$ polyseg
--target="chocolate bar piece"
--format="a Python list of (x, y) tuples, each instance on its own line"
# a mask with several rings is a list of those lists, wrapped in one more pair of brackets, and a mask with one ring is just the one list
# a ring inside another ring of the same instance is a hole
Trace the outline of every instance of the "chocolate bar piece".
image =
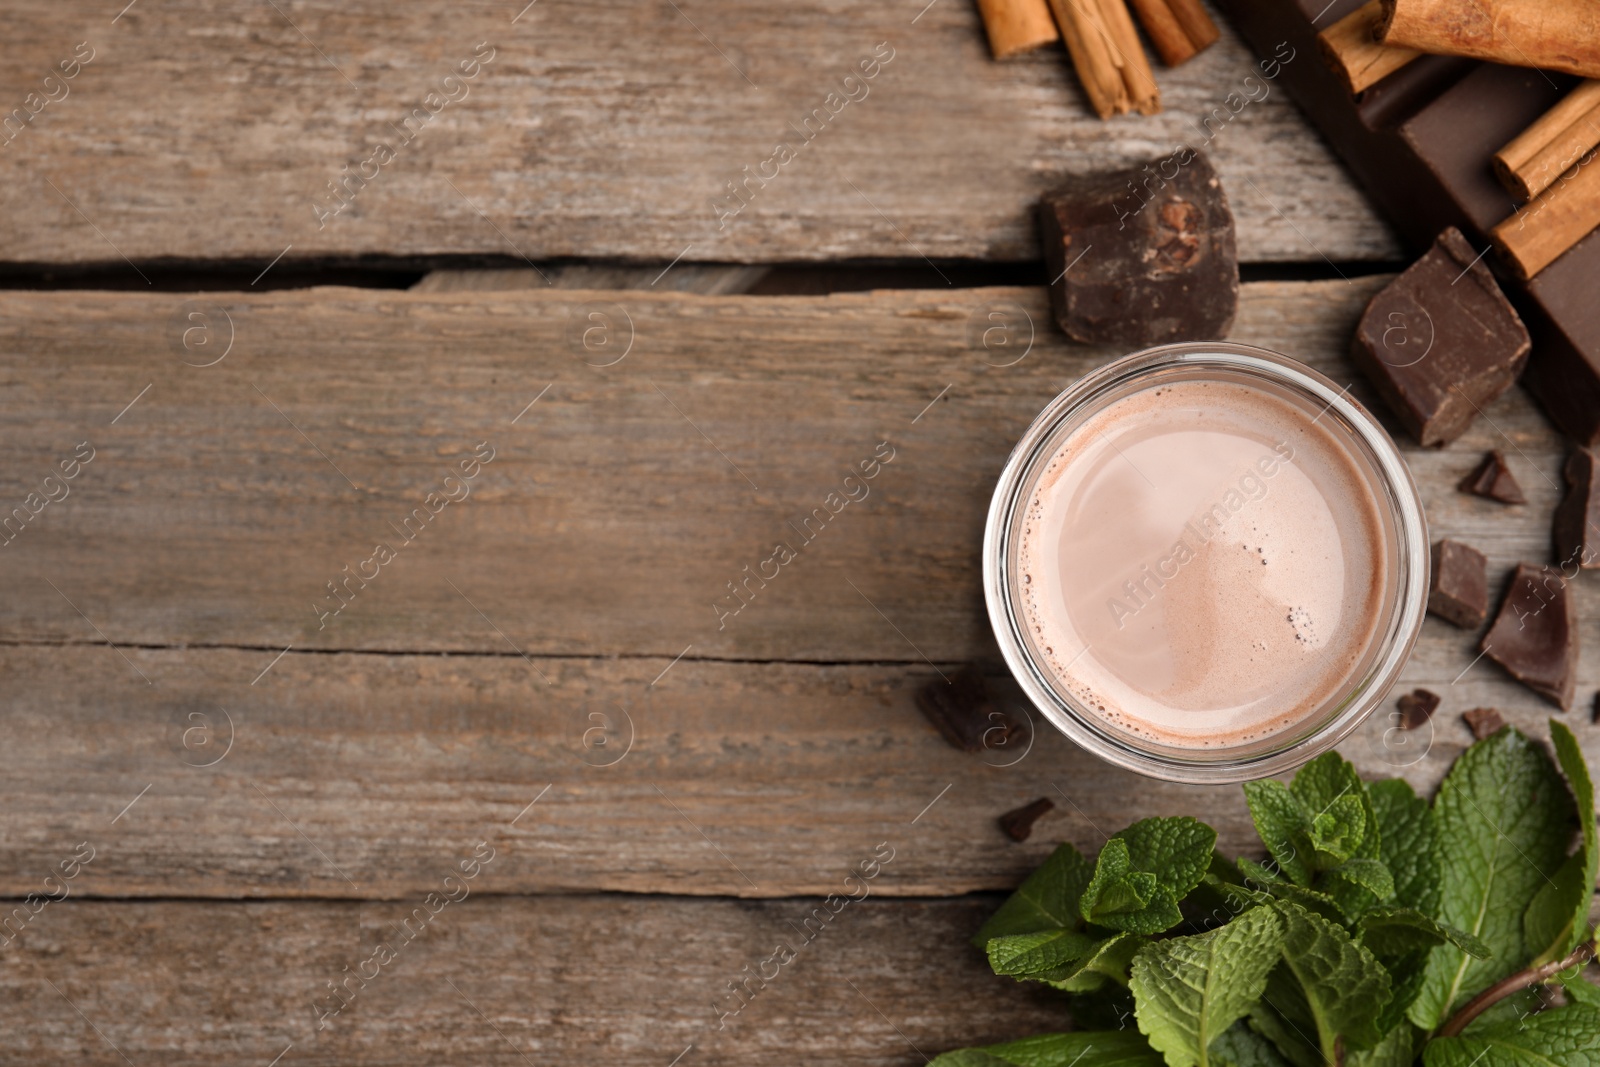
[(1462, 491), (1507, 504), (1526, 504), (1526, 497), (1511, 472), (1503, 454), (1496, 449), (1485, 454), (1478, 467), (1458, 484), (1458, 488)]
[(1026, 841), (1030, 837), (1034, 823), (1041, 817), (1055, 808), (1054, 803), (1048, 798), (1041, 798), (1031, 803), (1003, 814), (997, 819), (1003, 831), (1013, 840), (1020, 843)]
[(1486, 619), (1488, 608), (1488, 594), (1485, 555), (1468, 545), (1449, 539), (1442, 539), (1432, 545), (1430, 587), (1427, 607), (1429, 611), (1462, 628), (1475, 628)]
[(1491, 708), (1475, 708), (1464, 713), (1463, 718), (1477, 740), (1483, 740), (1491, 736), (1504, 727), (1505, 722), (1498, 710)]
[(947, 681), (943, 678), (931, 681), (917, 693), (917, 705), (948, 743), (973, 754), (1004, 745), (1015, 736), (1021, 736), (1021, 725), (1011, 714), (996, 706), (990, 697), (984, 676), (978, 668), (969, 666), (957, 672)]
[(1205, 156), (1186, 146), (1170, 155), (1140, 167), (1079, 177), (1043, 199), (1040, 211), (1041, 237), (1052, 281), (1049, 289), (1055, 318), (1068, 336), (1080, 342), (1135, 346), (1182, 341), (1221, 339), (1227, 333), (1236, 312), (1239, 283), (1233, 218), (1222, 185)]
[(1587, 569), (1600, 568), (1600, 480), (1597, 476), (1595, 455), (1589, 450), (1578, 446), (1568, 457), (1564, 470), (1568, 489), (1565, 496), (1554, 512), (1553, 539), (1556, 557), (1563, 570), (1572, 565)]
[(1407, 429), (1425, 446), (1445, 444), (1461, 435), (1481, 410), (1513, 384), (1527, 360), (1531, 345), (1527, 330), (1478, 254), (1457, 229), (1443, 231), (1427, 253), (1371, 299), (1359, 322), (1350, 352)]
[(1571, 706), (1575, 686), (1579, 645), (1575, 599), (1570, 593), (1567, 580), (1554, 568), (1523, 564), (1518, 565), (1494, 622), (1479, 648), (1532, 690), (1564, 710)]
[(1412, 692), (1401, 696), (1397, 702), (1400, 715), (1399, 726), (1408, 731), (1421, 727), (1429, 721), (1441, 702), (1441, 698), (1433, 692), (1423, 689), (1417, 689)]
[[(1489, 158), (1568, 94), (1578, 79), (1562, 74), (1440, 56), (1421, 56), (1363, 93), (1352, 96), (1317, 56), (1317, 33), (1362, 5), (1361, 0), (1220, 0), (1218, 4), (1258, 57), (1276, 57), (1267, 74), (1303, 108), (1410, 247), (1420, 251), (1446, 226), (1459, 227), (1476, 250), (1487, 248), (1489, 231), (1518, 206), (1495, 180)], [(1600, 232), (1585, 238), (1526, 284), (1502, 273), (1506, 291), (1528, 327), (1535, 344), (1522, 380), (1560, 429), (1584, 445), (1600, 444), (1600, 300), (1595, 299), (1594, 279), (1600, 276)]]

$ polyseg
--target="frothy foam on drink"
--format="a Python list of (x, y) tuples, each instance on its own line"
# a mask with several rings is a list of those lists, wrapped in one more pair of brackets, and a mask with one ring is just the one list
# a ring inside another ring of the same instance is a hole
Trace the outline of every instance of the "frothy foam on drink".
[(1260, 741), (1305, 723), (1350, 685), (1374, 647), (1388, 571), (1385, 531), (1361, 461), (1346, 442), (1312, 413), (1263, 387), (1223, 381), (1188, 381), (1150, 387), (1120, 399), (1073, 431), (1048, 462), (1029, 493), (1016, 559), (1018, 590), (1030, 639), (1056, 685), (1112, 728), (1158, 744), (1192, 748), (1228, 748)]

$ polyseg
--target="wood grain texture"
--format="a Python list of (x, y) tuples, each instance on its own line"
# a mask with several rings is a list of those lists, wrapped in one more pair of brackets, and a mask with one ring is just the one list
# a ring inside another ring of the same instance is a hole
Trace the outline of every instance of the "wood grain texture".
[[(1198, 60), (1162, 74), (1163, 115), (1103, 123), (1091, 115), (1058, 47), (997, 65), (989, 57), (972, 3), (859, 6), (812, 0), (779, 8), (754, 0), (699, 0), (684, 4), (589, 3), (521, 5), (293, 1), (243, 6), (211, 0), (135, 5), (118, 17), (85, 0), (11, 4), (0, 52), (0, 115), (39, 113), (0, 134), (0, 208), (11, 222), (0, 257), (9, 262), (66, 263), (193, 259), (462, 254), (761, 262), (850, 258), (1036, 258), (1033, 204), (1064, 173), (1153, 160), (1183, 142), (1212, 152), (1237, 214), (1243, 260), (1395, 259), (1399, 246), (1325, 147), (1232, 33)], [(894, 57), (842, 107), (827, 98), (883, 42)], [(711, 206), (748, 167), (757, 176), (737, 217)], [(442, 83), (483, 41), (494, 55), (464, 87)], [(85, 41), (94, 56), (69, 83), (43, 81)], [(368, 177), (335, 217), (329, 182)], [(406, 125), (431, 92), (459, 98)], [(782, 140), (800, 144), (791, 162), (762, 166)], [(794, 131), (820, 106), (826, 119), (810, 142)], [(383, 142), (394, 158), (365, 165)]]
[[(981, 525), (993, 483), (1014, 441), (1051, 396), (1115, 352), (1066, 344), (1052, 329), (1039, 290), (872, 293), (809, 299), (564, 292), (420, 294), (328, 289), (202, 301), (134, 294), (8, 293), (0, 296), (0, 500), (17, 505), (82, 440), (99, 450), (62, 502), (50, 505), (0, 552), (10, 594), (0, 605), (0, 639), (51, 642), (108, 640), (129, 645), (650, 656), (836, 662), (959, 662), (992, 647), (979, 587)], [(1496, 567), (1546, 558), (1561, 446), (1523, 395), (1513, 391), (1449, 451), (1408, 450), (1434, 527), (1486, 550)], [(1301, 355), (1369, 397), (1342, 355), (1356, 315), (1381, 278), (1352, 282), (1247, 285), (1234, 337)], [(1513, 510), (1456, 492), (1455, 483), (1489, 446), (1506, 451), (1531, 503)], [(894, 451), (864, 498), (803, 537), (802, 524), (883, 441)], [(483, 440), (497, 451), (465, 498), (423, 524), (402, 525)], [(746, 579), (781, 539), (799, 554), (742, 609), (729, 584)], [(364, 568), (380, 540), (399, 555), (365, 586), (341, 583), (342, 611), (327, 584)], [(212, 322), (211, 348), (178, 342), (193, 307)], [(231, 327), (234, 349), (214, 367), (185, 366), (211, 357)], [(605, 321), (605, 346), (584, 334)]]
[[(1064, 998), (994, 977), (966, 941), (998, 898), (886, 904), (870, 899), (847, 905), (766, 984), (721, 1030), (713, 1004), (732, 1006), (726, 986), (758, 968), (820, 903), (815, 898), (754, 903), (664, 898), (492, 898), (475, 894), (438, 912), (422, 935), (406, 942), (397, 930), (419, 900), (394, 903), (58, 903), (49, 905), (17, 940), (0, 950), (8, 1015), (0, 1064), (266, 1064), (292, 1044), (282, 1065), (463, 1063), (525, 1066), (529, 1063), (599, 1063), (664, 1067), (692, 1044), (684, 1065), (790, 1061), (812, 1064), (903, 1065), (951, 1048), (1065, 1028)], [(346, 1006), (319, 1031), (317, 1003), (334, 1004), (326, 985), (370, 957), (379, 943), (390, 943), (396, 955)]]
[[(511, 821), (547, 784), (551, 790), (510, 831), (527, 849), (494, 872), (503, 892), (641, 891), (771, 896), (826, 891), (864, 845), (921, 840), (882, 881), (883, 893), (940, 894), (1010, 886), (1061, 837), (1087, 848), (1142, 815), (1204, 811), (1232, 852), (1251, 844), (1238, 790), (1164, 787), (1109, 770), (1048, 732), (1015, 768), (947, 749), (913, 707), (913, 689), (958, 662), (994, 655), (977, 581), (982, 512), (1010, 444), (1055, 391), (1112, 353), (1066, 345), (1051, 331), (1039, 291), (880, 292), (818, 299), (544, 292), (429, 294), (317, 290), (227, 299), (236, 347), (214, 367), (184, 366), (215, 350), (176, 341), (188, 306), (167, 296), (65, 293), (0, 295), (5, 401), (0, 443), (5, 499), (20, 502), (79, 440), (95, 441), (96, 459), (0, 553), (9, 595), (0, 605), (9, 708), (0, 733), (13, 765), (4, 787), (0, 892), (28, 892), (78, 840), (118, 842), (84, 873), (81, 892), (141, 896), (402, 896), (426, 885), (439, 858)], [(1561, 446), (1523, 394), (1513, 390), (1449, 450), (1407, 448), (1434, 530), (1485, 550), (1497, 581), (1517, 559), (1545, 559)], [(1475, 636), (1430, 618), (1400, 688), (1423, 684), (1446, 697), (1433, 729), (1406, 736), (1378, 716), (1345, 749), (1367, 775), (1402, 772), (1426, 789), (1469, 739), (1456, 715), (1483, 703), (1542, 736), (1543, 706), (1475, 652)], [(1236, 337), (1301, 355), (1370, 399), (1342, 352), (1374, 280), (1246, 285)], [(824, 527), (799, 558), (719, 631), (713, 597), (884, 438), (898, 450), (867, 496)], [(466, 500), (450, 505), (322, 630), (310, 606), (322, 587), (440, 484), (448, 464), (487, 437), (499, 448)], [(636, 346), (611, 368), (585, 366), (569, 330), (595, 305), (633, 321)], [(1453, 488), (1488, 446), (1504, 449), (1531, 502), (1511, 509)], [(1043, 794), (1062, 807), (1024, 848), (1005, 841), (993, 818)], [(617, 767), (584, 734), (608, 718), (621, 745), (619, 707), (633, 717), (636, 743)], [(1596, 687), (1594, 590), (1580, 580), (1584, 695)], [(1037, 326), (1032, 351), (998, 345), (991, 314)], [(213, 770), (186, 766), (207, 760), (231, 720), (238, 744)]]
[[(109, 647), (11, 647), (0, 650), (8, 706), (0, 731), (9, 769), (0, 790), (0, 896), (33, 893), (81, 841), (97, 851), (72, 884), (74, 896), (397, 899), (425, 892), (481, 839), (505, 846), (481, 884), (494, 893), (640, 892), (769, 897), (836, 892), (847, 871), (882, 841), (898, 853), (873, 885), (879, 896), (936, 896), (1014, 887), (1061, 839), (1097, 851), (1107, 835), (1146, 815), (1199, 814), (1218, 827), (1224, 853), (1260, 855), (1239, 788), (1160, 784), (1106, 766), (1046, 726), (1009, 748), (969, 755), (946, 745), (914, 706), (915, 689), (936, 677), (931, 667), (716, 663), (643, 659), (526, 661), (514, 656), (415, 656), (289, 653), (252, 686), (271, 653), (218, 650), (123, 650), (151, 684), (146, 686)], [(1447, 698), (1431, 728), (1403, 734), (1378, 715), (1341, 749), (1369, 777), (1401, 775), (1428, 791), (1471, 738), (1458, 713), (1491, 704), (1535, 737), (1548, 735), (1540, 702), (1485, 662), (1449, 685), (1473, 654), (1468, 638), (1433, 620), (1400, 690), (1423, 684)], [(1023, 846), (1003, 836), (996, 817), (1043, 795), (1058, 805)], [(1597, 732), (1575, 714), (1569, 720), (1593, 752)], [(998, 688), (1022, 716), (1020, 692), (997, 676)]]

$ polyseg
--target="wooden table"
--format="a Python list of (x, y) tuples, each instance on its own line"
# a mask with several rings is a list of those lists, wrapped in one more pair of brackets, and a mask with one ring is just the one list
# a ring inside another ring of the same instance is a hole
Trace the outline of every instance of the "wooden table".
[[(187, 3), (14, 4), (0, 52), (0, 100), (19, 103), (83, 40), (95, 56), (0, 154), (7, 290), (0, 293), (0, 502), (22, 507), (64, 459), (93, 457), (3, 548), (0, 882), (12, 926), (0, 950), (0, 1064), (912, 1063), (949, 1048), (1063, 1027), (1061, 1001), (991, 976), (965, 939), (1008, 890), (1062, 838), (1093, 850), (1108, 832), (1150, 813), (1203, 814), (1235, 854), (1253, 842), (1239, 790), (1167, 786), (1108, 769), (1044, 728), (1023, 757), (969, 756), (944, 744), (913, 705), (917, 687), (966, 661), (995, 662), (979, 586), (980, 523), (1010, 445), (1049, 397), (1115, 352), (1067, 344), (1050, 321), (1041, 287), (959, 287), (1036, 256), (1030, 204), (1060, 173), (1143, 158), (1188, 140), (1252, 65), (1235, 37), (1161, 79), (1167, 111), (1150, 119), (1092, 120), (1055, 51), (994, 65), (966, 0), (853, 7), (818, 0), (563, 4)], [(1248, 280), (1233, 338), (1298, 355), (1373, 400), (1343, 356), (1355, 318), (1399, 255), (1397, 244), (1279, 91), (1229, 120), (1209, 146), (1232, 198)], [(1484, 549), (1497, 577), (1519, 560), (1544, 561), (1563, 445), (1522, 391), (1512, 391), (1449, 450), (1407, 448), (1434, 530)], [(1402, 682), (1445, 695), (1431, 736), (1394, 736), (1378, 717), (1343, 750), (1364, 772), (1431, 786), (1470, 739), (1458, 712), (1487, 704), (1541, 737), (1546, 707), (1475, 653), (1475, 637), (1430, 618)], [(792, 162), (720, 227), (714, 201), (884, 41), (895, 56)], [(864, 458), (893, 451), (878, 477), (735, 615), (729, 591)], [(368, 157), (459, 62), (488, 52), (477, 73), (329, 220), (326, 184)], [(866, 859), (894, 857), (740, 1012), (728, 995)], [(433, 272), (413, 289), (270, 287), (306, 269), (377, 264)], [(1530, 503), (1506, 508), (1453, 488), (1488, 447), (1505, 450)], [(840, 284), (772, 264), (877, 262), (893, 289), (781, 296)], [(995, 816), (1042, 795), (1059, 805), (1024, 846), (1002, 836)], [(1595, 689), (1596, 598), (1583, 581), (1584, 696)], [(172, 292), (175, 266), (225, 279), (218, 291)], [(68, 883), (57, 879), (82, 842), (94, 855)], [(1568, 717), (1595, 751), (1587, 714)]]

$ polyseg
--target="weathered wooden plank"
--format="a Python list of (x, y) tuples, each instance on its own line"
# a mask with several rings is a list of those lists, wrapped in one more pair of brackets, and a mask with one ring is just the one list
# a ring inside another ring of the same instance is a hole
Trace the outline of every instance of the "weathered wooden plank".
[[(1031, 205), (1064, 172), (1150, 159), (1182, 143), (1209, 147), (1232, 195), (1245, 260), (1394, 259), (1395, 241), (1327, 150), (1233, 34), (1184, 68), (1162, 72), (1163, 115), (1101, 124), (1088, 111), (1059, 48), (1003, 64), (991, 62), (971, 3), (847, 5), (818, 0), (778, 7), (752, 0), (713, 0), (645, 7), (619, 0), (572, 5), (289, 2), (240, 6), (209, 0), (134, 5), (120, 14), (84, 0), (11, 4), (0, 55), (0, 208), (10, 223), (0, 257), (9, 262), (71, 263), (161, 259), (476, 254), (766, 262), (856, 257), (1025, 259), (1037, 256)], [(863, 61), (878, 63), (875, 76), (835, 94)], [(51, 74), (82, 41), (81, 57), (70, 81)], [(772, 163), (779, 142), (793, 145), (793, 160)]]
[[(0, 605), (0, 640), (385, 651), (435, 651), (827, 661), (961, 661), (992, 647), (979, 592), (981, 522), (995, 478), (1015, 439), (1051, 395), (1114, 352), (1065, 344), (1048, 324), (1039, 290), (871, 293), (816, 299), (577, 293), (420, 294), (329, 289), (221, 298), (200, 304), (136, 294), (8, 293), (0, 296), (0, 514), (10, 514), (84, 440), (98, 451), (69, 489), (0, 550), (9, 595)], [(1513, 390), (1448, 451), (1408, 450), (1436, 529), (1480, 545), (1498, 566), (1545, 557), (1561, 446), (1525, 396)], [(1351, 282), (1247, 285), (1235, 337), (1299, 354), (1370, 396), (1342, 355), (1356, 314), (1381, 278)], [(1457, 493), (1453, 484), (1487, 446), (1506, 449), (1531, 502), (1511, 509)], [(889, 453), (866, 497), (821, 526), (800, 527), (858, 464)], [(429, 518), (428, 498), (480, 441), (496, 450), (465, 498)], [(729, 584), (745, 580), (781, 539), (799, 554), (742, 609)], [(199, 308), (213, 333), (190, 324), (191, 351), (179, 343), (189, 310)], [(213, 367), (185, 366), (213, 358), (232, 332), (233, 350)], [(1012, 346), (985, 349), (1010, 318)], [(397, 558), (373, 564), (378, 541)], [(1033, 349), (1012, 363), (1031, 330)]]
[[(0, 650), (6, 700), (0, 735), (7, 770), (0, 784), (0, 895), (33, 893), (81, 841), (97, 850), (72, 885), (76, 896), (401, 898), (429, 890), (453, 857), (485, 838), (507, 845), (482, 884), (496, 893), (618, 891), (775, 897), (831, 892), (862, 852), (887, 841), (898, 853), (874, 884), (879, 895), (943, 895), (1012, 887), (1061, 839), (1097, 851), (1106, 835), (1146, 815), (1200, 814), (1219, 828), (1225, 853), (1260, 855), (1239, 789), (1158, 784), (1103, 765), (1042, 724), (1034, 741), (974, 756), (947, 747), (914, 706), (915, 689), (936, 676), (931, 667), (721, 663), (660, 658), (601, 660), (289, 653), (253, 684), (273, 652), (129, 649), (9, 646)], [(1402, 774), (1429, 790), (1471, 737), (1457, 715), (1481, 703), (1504, 707), (1509, 720), (1543, 738), (1546, 709), (1492, 665), (1480, 664), (1451, 686), (1472, 655), (1469, 638), (1432, 622), (1401, 686), (1426, 685), (1447, 697), (1433, 728), (1405, 735), (1379, 716), (1342, 749), (1370, 777)], [(1025, 846), (1003, 837), (995, 817), (1043, 795), (1058, 804)], [(1600, 750), (1594, 727), (1574, 722), (1593, 753)]]
[[(822, 901), (801, 899), (754, 903), (664, 898), (482, 898), (476, 893), (441, 908), (411, 941), (401, 927), (423, 898), (396, 903), (94, 903), (69, 900), (48, 905), (1, 954), (0, 983), (8, 1006), (0, 1063), (266, 1064), (281, 1052), (286, 1065), (457, 1063), (510, 1065), (600, 1063), (664, 1067), (681, 1053), (685, 1065), (787, 1060), (811, 1064), (900, 1065), (955, 1047), (1065, 1028), (1064, 998), (992, 976), (966, 940), (998, 900), (985, 897), (943, 902), (852, 902), (830, 916), (808, 944), (795, 932)], [(737, 1016), (727, 985), (757, 973), (784, 937), (799, 950), (785, 967), (769, 963)], [(318, 1010), (338, 1004), (327, 985), (359, 970), (372, 980), (349, 979), (348, 1006), (331, 1018)], [(382, 967), (366, 963), (382, 943), (394, 954)], [(440, 859), (442, 878), (455, 858)]]

